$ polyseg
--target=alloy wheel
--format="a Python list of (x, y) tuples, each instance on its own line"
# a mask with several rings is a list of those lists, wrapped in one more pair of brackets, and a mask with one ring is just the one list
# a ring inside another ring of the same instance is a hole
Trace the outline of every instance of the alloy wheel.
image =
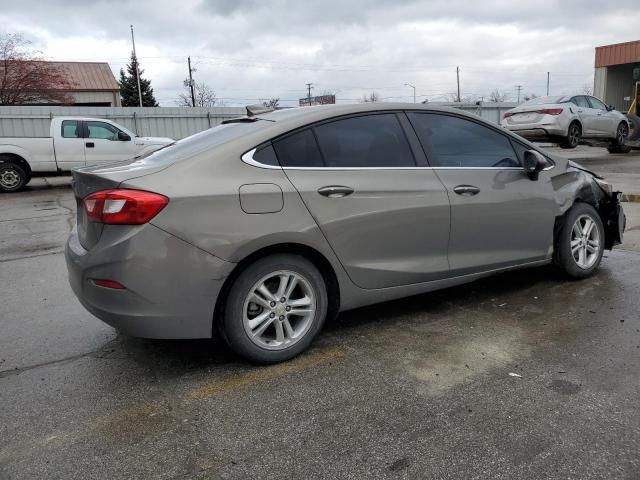
[(316, 296), (310, 282), (299, 273), (288, 270), (280, 270), (264, 276), (253, 285), (243, 305), (243, 324), (245, 331), (252, 342), (260, 347), (271, 350), (280, 350), (288, 348), (303, 338), (313, 323), (316, 313)]
[(568, 136), (569, 144), (572, 146), (577, 146), (579, 142), (580, 134), (580, 130), (578, 126), (574, 124), (572, 125), (571, 125), (569, 129)]
[(574, 260), (579, 267), (583, 269), (588, 269), (594, 265), (597, 261), (600, 253), (600, 231), (595, 221), (588, 215), (580, 215), (573, 225), (570, 242), (571, 254)]
[(626, 138), (628, 134), (628, 129), (626, 125), (621, 123), (618, 127), (617, 131), (616, 140), (618, 146), (623, 146)]

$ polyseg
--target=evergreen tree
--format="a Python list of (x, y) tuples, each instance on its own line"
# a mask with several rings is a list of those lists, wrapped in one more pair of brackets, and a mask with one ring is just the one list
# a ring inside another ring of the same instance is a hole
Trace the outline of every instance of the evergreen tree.
[[(120, 94), (123, 106), (139, 107), (139, 102), (138, 89), (136, 75), (136, 69), (139, 68), (137, 60), (132, 51), (130, 63), (127, 66), (128, 76), (121, 67), (120, 72), (120, 78), (119, 82), (120, 88)], [(139, 70), (140, 74), (140, 86), (142, 94), (142, 105), (146, 107), (157, 107), (158, 104), (153, 95), (153, 88), (151, 88), (151, 81), (142, 77), (144, 70)]]

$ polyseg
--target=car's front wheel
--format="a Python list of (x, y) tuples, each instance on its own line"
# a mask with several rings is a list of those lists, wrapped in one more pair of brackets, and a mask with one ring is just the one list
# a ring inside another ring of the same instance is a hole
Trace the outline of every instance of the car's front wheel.
[(245, 269), (237, 278), (229, 291), (222, 317), (222, 333), (231, 349), (252, 362), (265, 364), (287, 360), (299, 354), (309, 346), (321, 329), (326, 317), (328, 303), (327, 290), (322, 274), (310, 261), (300, 255), (277, 254), (260, 259)]
[(571, 149), (576, 148), (580, 141), (582, 135), (581, 126), (575, 122), (570, 124), (567, 131), (567, 135), (560, 143), (560, 147), (566, 149)]
[(560, 269), (570, 277), (578, 279), (591, 276), (598, 268), (604, 251), (605, 235), (602, 221), (598, 213), (593, 206), (585, 203), (576, 203), (567, 213), (555, 240), (554, 262)]
[(624, 144), (629, 133), (629, 128), (625, 122), (621, 122), (618, 126), (616, 130), (616, 136), (609, 143), (607, 149), (609, 153), (628, 153), (632, 149)]

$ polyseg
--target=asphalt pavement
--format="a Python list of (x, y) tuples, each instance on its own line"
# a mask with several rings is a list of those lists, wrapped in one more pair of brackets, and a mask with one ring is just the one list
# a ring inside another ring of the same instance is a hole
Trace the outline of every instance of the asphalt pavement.
[[(625, 203), (630, 219), (626, 244), (606, 254), (598, 275), (580, 282), (565, 281), (547, 267), (503, 274), (463, 286), (344, 313), (323, 332), (310, 351), (289, 362), (269, 367), (251, 367), (228, 351), (220, 341), (151, 341), (122, 336), (90, 315), (79, 304), (68, 287), (62, 249), (74, 219), (75, 204), (66, 178), (38, 180), (24, 192), (0, 198), (0, 479), (185, 478), (397, 478), (636, 479), (640, 477), (640, 295), (640, 249), (635, 236), (640, 229), (639, 204)], [(591, 159), (593, 170), (603, 172), (621, 160), (632, 175), (640, 174), (640, 154), (619, 160), (605, 155)]]

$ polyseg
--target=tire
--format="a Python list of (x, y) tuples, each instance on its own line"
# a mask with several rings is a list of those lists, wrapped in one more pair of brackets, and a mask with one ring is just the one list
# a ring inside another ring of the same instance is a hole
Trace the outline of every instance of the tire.
[(616, 137), (609, 142), (607, 149), (609, 153), (627, 153), (631, 151), (631, 147), (626, 146), (625, 143), (626, 138), (629, 132), (629, 128), (625, 122), (621, 122), (618, 126), (616, 132)]
[[(259, 259), (248, 267), (237, 277), (229, 291), (220, 325), (223, 336), (231, 349), (244, 358), (254, 363), (263, 364), (275, 363), (291, 359), (306, 349), (321, 330), (327, 315), (328, 300), (326, 284), (320, 271), (307, 259), (298, 255), (278, 254)], [(284, 294), (278, 295), (282, 277), (286, 280)], [(288, 294), (285, 290), (293, 284), (294, 277), (296, 281), (292, 291)], [(260, 289), (262, 285), (267, 291)], [(258, 300), (253, 303), (250, 299)], [(253, 331), (256, 335), (250, 336)]]
[(573, 121), (568, 128), (567, 135), (560, 143), (560, 147), (564, 149), (571, 149), (576, 148), (580, 141), (582, 132), (579, 124)]
[(0, 192), (16, 192), (22, 189), (28, 181), (28, 176), (22, 167), (14, 163), (9, 162), (0, 163)]
[[(587, 278), (594, 274), (599, 266), (603, 254), (605, 242), (605, 234), (603, 224), (597, 211), (591, 205), (584, 203), (576, 203), (565, 215), (563, 223), (556, 236), (554, 252), (554, 262), (558, 268), (571, 278), (578, 279)], [(589, 227), (589, 236), (584, 236), (587, 219), (593, 222), (593, 227)], [(574, 226), (580, 229), (580, 236), (578, 230), (574, 230)], [(577, 246), (578, 250), (573, 251)]]

